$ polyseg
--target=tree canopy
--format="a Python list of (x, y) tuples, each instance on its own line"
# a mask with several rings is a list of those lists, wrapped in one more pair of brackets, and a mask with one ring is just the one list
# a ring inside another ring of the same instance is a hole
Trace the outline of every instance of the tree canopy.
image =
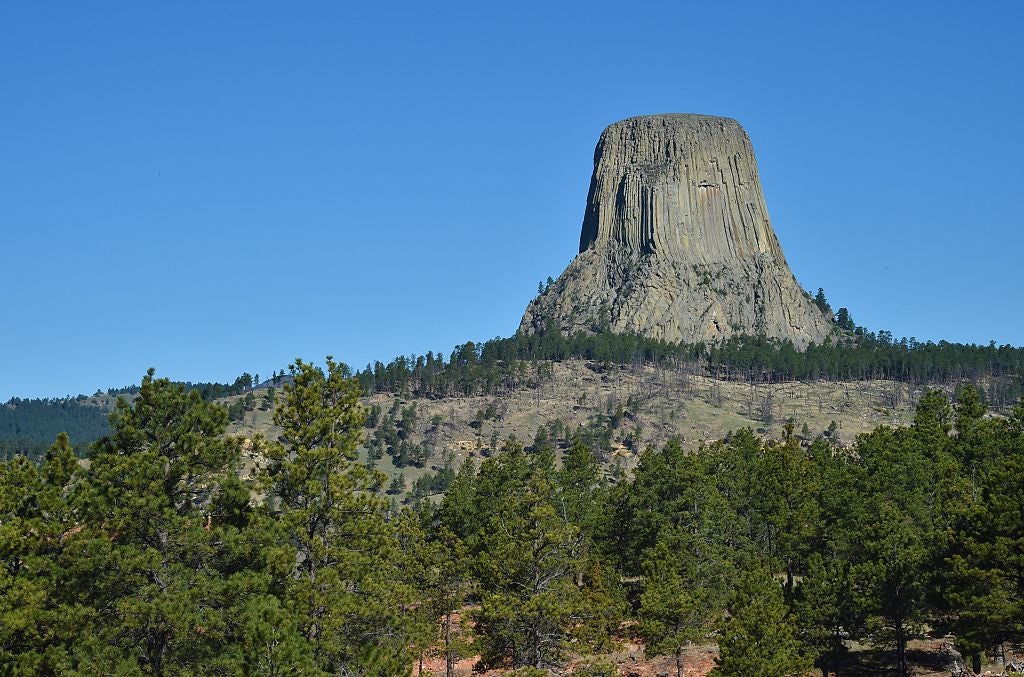
[(198, 392), (148, 373), (131, 400), (121, 399), (109, 419), (110, 433), (94, 443), (85, 464), (62, 433), (36, 463), (21, 455), (0, 464), (0, 673), (27, 674), (400, 675), (431, 654), (442, 658), (449, 677), (460, 659), (476, 654), (480, 666), (530, 674), (562, 667), (573, 656), (607, 652), (631, 634), (653, 654), (672, 654), (682, 675), (690, 645), (718, 644), (720, 675), (800, 675), (813, 664), (827, 672), (848, 658), (848, 640), (891, 649), (896, 674), (909, 674), (908, 643), (926, 629), (951, 633), (975, 669), (1000, 646), (1024, 641), (1024, 494), (1024, 402), (1004, 416), (989, 415), (979, 393), (965, 385), (953, 405), (937, 390), (921, 398), (911, 426), (877, 428), (845, 448), (830, 440), (800, 441), (788, 425), (782, 439), (762, 439), (746, 428), (689, 453), (674, 439), (661, 450), (645, 449), (632, 476), (616, 477), (580, 434), (561, 452), (540, 432), (529, 449), (512, 437), (479, 465), (470, 457), (448, 476), (444, 495), (399, 509), (379, 474), (356, 456), (368, 413), (360, 401), (361, 385), (345, 366), (328, 357), (323, 368), (296, 359), (273, 414), (282, 435), (249, 443), (227, 434), (228, 412)]

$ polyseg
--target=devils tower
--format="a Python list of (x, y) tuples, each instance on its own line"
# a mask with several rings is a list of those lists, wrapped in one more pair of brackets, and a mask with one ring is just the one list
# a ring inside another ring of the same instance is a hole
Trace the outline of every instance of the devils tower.
[(744, 129), (733, 119), (687, 113), (636, 117), (610, 125), (598, 141), (578, 253), (562, 275), (528, 306), (518, 331), (533, 334), (555, 324), (564, 334), (599, 331), (632, 332), (667, 341), (692, 343), (748, 334), (790, 340), (799, 347), (821, 342), (832, 330), (832, 323), (798, 284), (786, 261), (768, 215), (751, 143)]

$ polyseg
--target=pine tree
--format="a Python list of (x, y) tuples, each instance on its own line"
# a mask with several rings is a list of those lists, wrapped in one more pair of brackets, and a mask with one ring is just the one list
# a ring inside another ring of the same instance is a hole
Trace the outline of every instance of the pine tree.
[(464, 542), (479, 529), (479, 520), (482, 516), (475, 510), (476, 498), (476, 467), (472, 458), (467, 458), (460, 467), (448, 489), (437, 511), (437, 520), (440, 527), (449, 531)]
[[(111, 418), (112, 433), (94, 446), (89, 469), (74, 495), (82, 543), (67, 573), (83, 603), (95, 610), (95, 635), (86, 635), (73, 647), (81, 670), (90, 671), (89, 665), (133, 665), (149, 674), (160, 675), (170, 671), (212, 672), (237, 664), (222, 649), (237, 640), (237, 626), (233, 621), (239, 607), (264, 590), (262, 582), (244, 570), (254, 566), (246, 541), (221, 513), (239, 514), (248, 503), (248, 489), (238, 490), (239, 439), (223, 436), (228, 416), (222, 407), (203, 401), (198, 391), (155, 377), (149, 370), (133, 403), (120, 399)], [(220, 490), (227, 487), (243, 504), (229, 509), (230, 497)]]
[(969, 385), (960, 391), (955, 409), (956, 436), (951, 442), (952, 454), (960, 464), (939, 486), (939, 503), (936, 520), (936, 568), (939, 572), (937, 594), (943, 615), (940, 621), (943, 627), (955, 634), (959, 651), (970, 659), (975, 672), (980, 672), (982, 653), (989, 648), (1020, 639), (1024, 633), (1019, 577), (1012, 573), (1020, 567), (1021, 538), (1024, 510), (1012, 486), (1024, 468), (1024, 441), (1013, 434), (1014, 419), (984, 418), (985, 408), (977, 391)]
[(520, 444), (510, 439), (501, 454), (483, 463), (477, 485), (477, 499), (490, 496), (491, 507), (481, 529), (470, 538), (476, 555), (475, 569), (480, 583), (480, 608), (474, 615), (483, 665), (500, 665), (509, 659), (513, 667), (531, 666), (538, 669), (557, 665), (561, 660), (572, 629), (582, 618), (582, 593), (576, 582), (580, 572), (582, 539), (579, 531), (554, 506), (554, 458), (552, 454), (541, 454), (527, 459)]
[(827, 677), (836, 663), (847, 651), (844, 640), (847, 635), (857, 635), (862, 626), (863, 621), (856, 603), (854, 584), (850, 563), (846, 559), (831, 557), (827, 559), (818, 553), (814, 553), (809, 560), (808, 572), (796, 590), (795, 606), (798, 635), (805, 647), (817, 656), (815, 663), (820, 667), (823, 677)]
[(820, 509), (817, 501), (818, 483), (815, 465), (796, 441), (790, 437), (785, 443), (767, 443), (759, 467), (758, 476), (754, 478), (759, 498), (755, 511), (764, 523), (766, 554), (786, 572), (786, 595), (793, 594), (795, 576), (804, 572), (811, 551), (818, 543), (817, 539), (820, 520)]
[(836, 325), (842, 329), (851, 332), (855, 330), (855, 324), (848, 309), (842, 306), (837, 312), (835, 320)]
[(73, 590), (69, 590), (62, 562), (67, 551), (77, 545), (74, 515), (67, 498), (78, 473), (78, 465), (66, 433), (61, 433), (46, 453), (41, 468), (22, 455), (0, 464), (0, 673), (21, 674), (57, 673), (70, 669), (70, 650), (79, 634), (89, 622), (88, 610), (74, 604)]
[[(562, 469), (556, 475), (560, 498), (569, 521), (578, 527), (585, 538), (586, 551), (590, 551), (593, 542), (597, 535), (607, 528), (601, 522), (606, 511), (607, 492), (603, 480), (601, 466), (591, 450), (577, 436), (564, 456)], [(540, 447), (540, 453), (553, 454), (552, 446), (543, 443)]]
[(645, 650), (650, 654), (669, 653), (675, 656), (677, 677), (684, 675), (683, 652), (691, 643), (704, 643), (710, 638), (723, 615), (729, 595), (733, 571), (729, 563), (716, 546), (689, 530), (664, 529), (653, 549), (647, 552), (644, 562), (644, 590), (640, 597), (638, 616), (641, 634), (647, 643)]
[(828, 302), (823, 288), (819, 288), (815, 297), (814, 302), (823, 313), (831, 314), (832, 310), (830, 305)]
[(455, 534), (443, 527), (439, 527), (425, 546), (417, 552), (417, 564), (422, 576), (419, 586), (423, 601), (421, 607), (433, 632), (428, 635), (428, 648), (432, 648), (445, 659), (445, 677), (454, 677), (456, 664), (461, 659), (472, 655), (470, 635), (462, 618), (463, 608), (476, 587), (471, 570), (472, 562), (467, 548)]
[(897, 655), (897, 673), (902, 677), (908, 674), (906, 644), (930, 611), (928, 595), (936, 572), (931, 564), (932, 522), (932, 496), (936, 475), (944, 464), (941, 453), (948, 439), (941, 421), (944, 410), (939, 399), (926, 396), (919, 406), (913, 429), (893, 430), (883, 427), (858, 439), (857, 451), (865, 468), (859, 491), (865, 497), (863, 507), (851, 513), (850, 533), (856, 534), (856, 545), (852, 555), (860, 605), (868, 615), (876, 638), (895, 644)]
[(334, 672), (356, 666), (369, 669), (367, 649), (374, 646), (373, 665), (408, 664), (408, 623), (401, 610), (413, 601), (412, 589), (403, 583), (402, 560), (393, 525), (386, 520), (387, 505), (372, 490), (378, 479), (362, 465), (354, 463), (366, 414), (359, 402), (360, 386), (343, 365), (327, 357), (326, 371), (297, 359), (291, 368), (292, 381), (284, 386), (283, 400), (275, 413), (275, 423), (282, 428), (282, 442), (265, 446), (267, 487), (279, 503), (278, 518), (289, 545), (280, 555), (295, 564), (284, 582), (283, 605), (297, 614), (299, 632), (311, 644), (314, 663), (321, 669)]
[(224, 646), (227, 651), (236, 650), (240, 655), (239, 665), (241, 674), (265, 677), (283, 677), (287, 675), (314, 675), (321, 674), (315, 666), (311, 646), (299, 631), (297, 616), (282, 608), (280, 600), (276, 596), (267, 594), (254, 597), (241, 608), (236, 619), (241, 628), (241, 636), (235, 645)]
[(785, 677), (801, 675), (810, 668), (811, 662), (802, 652), (802, 648), (795, 637), (795, 630), (784, 601), (781, 586), (764, 570), (748, 572), (742, 576), (729, 604), (730, 617), (723, 627), (719, 643), (720, 655), (716, 660), (717, 666), (711, 675), (743, 677)]

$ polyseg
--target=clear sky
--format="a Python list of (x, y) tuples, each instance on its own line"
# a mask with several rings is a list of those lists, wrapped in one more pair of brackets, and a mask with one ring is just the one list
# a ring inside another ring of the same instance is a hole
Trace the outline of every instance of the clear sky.
[(71, 394), (137, 382), (149, 366), (176, 380), (231, 380), (244, 370), (266, 375), (295, 358), (318, 359), (329, 353), (357, 367), (402, 353), (449, 352), (456, 343), (512, 334), (540, 279), (558, 275), (575, 255), (596, 139), (607, 124), (637, 114), (692, 112), (735, 117), (752, 137), (772, 221), (798, 280), (812, 292), (823, 286), (833, 306), (848, 306), (856, 323), (919, 339), (1024, 344), (1021, 271), (1024, 261), (1022, 95), (1024, 2), (749, 2), (389, 2), (96, 2), (4, 2), (0, 12), (0, 399)]

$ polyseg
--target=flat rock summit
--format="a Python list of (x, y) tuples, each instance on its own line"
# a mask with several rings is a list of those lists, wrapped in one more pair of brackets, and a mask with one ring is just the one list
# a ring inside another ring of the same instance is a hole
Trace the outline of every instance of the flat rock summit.
[(717, 340), (739, 335), (759, 335), (790, 340), (800, 348), (823, 341), (833, 330), (832, 321), (797, 283), (786, 261), (768, 215), (751, 142), (739, 123), (729, 118), (690, 114), (668, 114), (630, 118), (610, 125), (599, 138), (582, 228), (579, 253), (560, 277), (528, 306), (518, 331), (532, 335), (554, 324), (565, 334), (597, 331), (632, 332), (667, 341), (690, 343)]

